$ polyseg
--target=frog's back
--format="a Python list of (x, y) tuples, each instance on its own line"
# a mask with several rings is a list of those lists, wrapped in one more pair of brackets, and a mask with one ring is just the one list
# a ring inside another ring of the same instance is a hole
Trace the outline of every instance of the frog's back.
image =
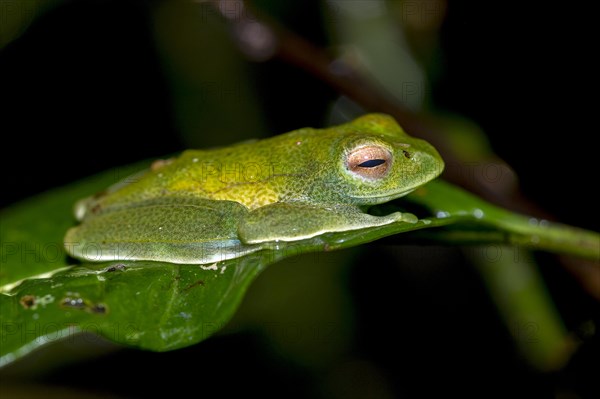
[(239, 202), (248, 208), (252, 209), (298, 195), (303, 186), (301, 182), (311, 169), (307, 144), (315, 146), (319, 131), (309, 128), (305, 128), (288, 133), (261, 140), (252, 140), (225, 147), (205, 150), (187, 150), (175, 158), (157, 161), (147, 170), (126, 179), (126, 184), (119, 183), (105, 192), (81, 201), (76, 212), (80, 221), (84, 216), (105, 208), (115, 208), (159, 197), (191, 197), (212, 200), (227, 200)]
[(187, 150), (169, 164), (157, 170), (151, 171), (146, 178), (144, 190), (151, 195), (158, 195), (157, 186), (166, 195), (189, 195), (214, 200), (227, 200), (236, 201), (251, 209), (298, 196), (305, 187), (305, 182), (317, 164), (309, 159), (314, 151), (309, 150), (308, 140), (311, 148), (316, 142), (315, 129), (301, 129), (289, 133), (254, 142), (246, 142), (227, 147), (210, 150)]

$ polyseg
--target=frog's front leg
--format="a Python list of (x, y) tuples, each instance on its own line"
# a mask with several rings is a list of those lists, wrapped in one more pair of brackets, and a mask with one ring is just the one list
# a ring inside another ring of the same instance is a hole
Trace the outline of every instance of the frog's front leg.
[(275, 203), (257, 209), (243, 216), (238, 228), (238, 234), (242, 242), (248, 244), (256, 244), (277, 241), (294, 241), (308, 239), (326, 233), (347, 231), (380, 226), (402, 221), (410, 223), (416, 223), (417, 219), (413, 214), (396, 212), (385, 216), (375, 216), (364, 213), (357, 207), (345, 205), (319, 206), (311, 204), (299, 203)]

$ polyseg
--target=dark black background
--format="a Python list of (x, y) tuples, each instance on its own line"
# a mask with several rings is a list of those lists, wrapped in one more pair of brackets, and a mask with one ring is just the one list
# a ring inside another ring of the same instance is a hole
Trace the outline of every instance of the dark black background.
[[(160, 67), (148, 24), (148, 3), (133, 1), (78, 1), (61, 6), (38, 19), (25, 34), (0, 52), (0, 83), (3, 205), (112, 167), (183, 149), (175, 127), (167, 84)], [(597, 133), (590, 55), (596, 50), (589, 29), (590, 11), (579, 5), (542, 6), (501, 2), (456, 1), (450, 4), (441, 35), (444, 73), (433, 93), (437, 106), (463, 114), (481, 124), (498, 154), (515, 168), (527, 196), (562, 221), (598, 230), (597, 197), (589, 191), (597, 184), (597, 148), (590, 142)], [(598, 337), (586, 340), (578, 353), (562, 372), (545, 374), (533, 371), (520, 359), (477, 276), (457, 250), (447, 249), (447, 256), (439, 261), (439, 275), (421, 275), (384, 256), (365, 255), (348, 273), (348, 285), (356, 311), (357, 341), (354, 355), (376, 362), (385, 372), (398, 397), (420, 397), (430, 394), (489, 397), (554, 397), (555, 392), (573, 392), (583, 397), (598, 389), (592, 378), (599, 351)], [(124, 350), (81, 364), (68, 365), (36, 376), (34, 382), (139, 397), (158, 392), (186, 392), (190, 387), (195, 396), (232, 393), (273, 397), (305, 397), (319, 394), (319, 373), (293, 364), (273, 351), (260, 336), (247, 333), (216, 338), (186, 349), (162, 354)], [(571, 331), (597, 313), (598, 306), (550, 256), (543, 256), (541, 264), (552, 295)], [(287, 81), (294, 96), (275, 112), (266, 111), (273, 126), (283, 126), (307, 114), (305, 125), (321, 125), (325, 109), (310, 108), (314, 96), (329, 98), (331, 91), (308, 77)], [(392, 318), (397, 302), (415, 303), (414, 309)], [(278, 68), (289, 68), (277, 63), (266, 66), (276, 79)], [(282, 94), (281, 88), (265, 89), (267, 98)], [(364, 272), (375, 263), (382, 269), (377, 276)], [(144, 378), (131, 377), (133, 370)]]

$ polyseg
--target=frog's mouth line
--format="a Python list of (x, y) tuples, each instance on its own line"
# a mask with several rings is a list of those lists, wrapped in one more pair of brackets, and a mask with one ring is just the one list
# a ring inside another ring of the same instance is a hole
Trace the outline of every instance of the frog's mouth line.
[(376, 196), (354, 196), (350, 198), (361, 200), (366, 200), (364, 199), (374, 200), (369, 202), (374, 205), (383, 203), (405, 196), (413, 191), (419, 187), (415, 187), (410, 189), (388, 195)]

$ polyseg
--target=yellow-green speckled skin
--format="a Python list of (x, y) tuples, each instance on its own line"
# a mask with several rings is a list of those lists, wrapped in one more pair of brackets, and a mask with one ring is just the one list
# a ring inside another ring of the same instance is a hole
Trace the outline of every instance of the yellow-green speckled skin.
[[(409, 137), (390, 116), (379, 114), (370, 114), (343, 125), (322, 129), (304, 128), (267, 139), (242, 143), (218, 149), (185, 151), (179, 157), (156, 165), (127, 184), (109, 188), (106, 193), (82, 200), (77, 204), (76, 215), (82, 224), (69, 230), (65, 239), (65, 247), (72, 256), (89, 261), (124, 260), (150, 260), (202, 264), (238, 257), (263, 248), (268, 242), (301, 240), (329, 232), (351, 230), (386, 224), (401, 220), (414, 221), (412, 215), (396, 213), (382, 217), (371, 216), (363, 212), (366, 206), (385, 202), (404, 195), (438, 176), (443, 169), (443, 161), (435, 149), (425, 141)], [(386, 176), (380, 179), (366, 179), (347, 170), (346, 161), (348, 153), (355, 148), (369, 145), (384, 146), (392, 155), (392, 161)]]

